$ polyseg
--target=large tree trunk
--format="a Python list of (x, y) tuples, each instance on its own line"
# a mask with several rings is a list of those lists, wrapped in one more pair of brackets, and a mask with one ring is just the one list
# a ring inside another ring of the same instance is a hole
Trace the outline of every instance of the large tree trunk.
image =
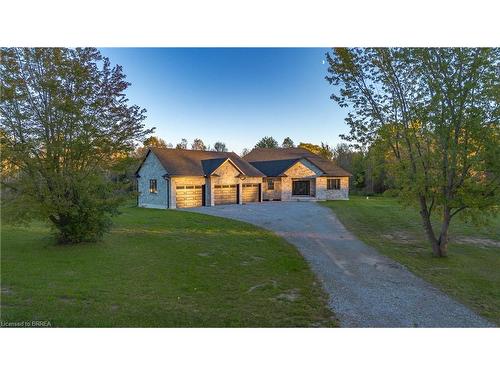
[(443, 215), (443, 221), (441, 227), (441, 232), (439, 237), (438, 246), (438, 252), (434, 254), (440, 257), (444, 257), (447, 256), (448, 243), (449, 239), (449, 227), (451, 219), (451, 212), (449, 208), (445, 207)]
[(445, 214), (439, 238), (439, 240), (436, 236), (432, 225), (431, 218), (431, 213), (427, 206), (426, 200), (424, 196), (420, 196), (419, 199), (421, 208), (420, 212), (422, 219), (424, 228), (428, 239), (431, 245), (434, 256), (439, 257), (443, 257), (447, 255), (448, 233), (448, 229), (450, 220), (450, 216), (448, 211), (448, 215)]

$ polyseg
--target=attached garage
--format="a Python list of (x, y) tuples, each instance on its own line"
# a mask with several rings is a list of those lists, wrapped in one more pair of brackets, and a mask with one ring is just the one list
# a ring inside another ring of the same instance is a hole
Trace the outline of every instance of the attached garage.
[(243, 184), (242, 187), (242, 199), (243, 203), (252, 202), (259, 202), (260, 200), (260, 186), (259, 182), (254, 184)]
[(203, 205), (204, 185), (183, 185), (181, 186), (176, 186), (176, 206), (179, 208), (198, 207)]
[(238, 189), (236, 183), (231, 185), (214, 185), (214, 201), (215, 205), (232, 204), (238, 204)]

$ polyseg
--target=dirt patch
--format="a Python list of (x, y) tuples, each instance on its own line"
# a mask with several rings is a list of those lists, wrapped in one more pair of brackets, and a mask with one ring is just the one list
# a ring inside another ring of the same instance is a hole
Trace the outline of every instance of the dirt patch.
[(278, 300), (286, 301), (289, 302), (293, 302), (300, 298), (300, 291), (297, 289), (292, 289), (284, 293), (279, 294), (276, 298)]
[(418, 241), (413, 235), (403, 231), (397, 231), (387, 234), (380, 235), (384, 238), (394, 242), (410, 244), (418, 242)]
[(66, 304), (71, 304), (75, 303), (76, 299), (71, 297), (65, 296), (60, 296), (59, 298), (59, 302), (60, 301)]
[(274, 280), (269, 280), (271, 281), (255, 285), (251, 287), (247, 290), (247, 293), (250, 293), (258, 289), (269, 288), (269, 287), (276, 288), (277, 286), (277, 282)]
[(255, 256), (251, 256), (249, 259), (249, 260), (242, 261), (240, 264), (244, 266), (252, 265), (256, 263), (258, 263), (264, 259), (263, 257)]
[(482, 247), (495, 247), (500, 248), (500, 241), (496, 241), (491, 239), (475, 237), (465, 236), (458, 236), (451, 240), (454, 242), (460, 244), (470, 245), (474, 245)]
[(8, 288), (10, 287), (3, 286), (1, 289), (1, 294), (8, 295), (14, 294), (13, 293), (12, 289)]

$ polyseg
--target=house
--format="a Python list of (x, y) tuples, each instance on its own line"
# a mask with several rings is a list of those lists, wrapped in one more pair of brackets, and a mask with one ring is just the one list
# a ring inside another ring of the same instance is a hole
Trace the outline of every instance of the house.
[(348, 199), (349, 179), (350, 174), (329, 161), (306, 150), (298, 148), (278, 149), (255, 149), (243, 158), (232, 152), (224, 152), (155, 148), (150, 148), (136, 173), (138, 193), (138, 205), (142, 207), (157, 208), (181, 208), (227, 204), (241, 204), (249, 202), (260, 202), (264, 200), (309, 200)]
[(261, 185), (264, 174), (233, 152), (220, 152), (176, 149), (150, 148), (136, 174), (138, 190), (138, 205), (142, 207), (157, 208), (185, 208), (205, 205), (210, 206), (221, 204), (239, 204), (249, 202), (258, 202), (262, 200), (261, 191)]
[(263, 200), (278, 200), (285, 201), (298, 199), (303, 200), (325, 200), (348, 199), (350, 173), (339, 167), (333, 162), (302, 148), (280, 148), (276, 149), (266, 148), (256, 148), (242, 158), (267, 176), (263, 180)]

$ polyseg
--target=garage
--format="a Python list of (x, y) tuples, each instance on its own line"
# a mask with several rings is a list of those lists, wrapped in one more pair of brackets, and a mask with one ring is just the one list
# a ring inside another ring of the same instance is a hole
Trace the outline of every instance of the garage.
[(231, 185), (214, 185), (214, 201), (215, 205), (232, 204), (237, 204), (237, 184)]
[(259, 202), (260, 200), (260, 184), (256, 183), (257, 184), (243, 184), (242, 187), (242, 199), (243, 203), (252, 202)]
[(184, 185), (182, 186), (176, 186), (176, 207), (181, 208), (198, 207), (203, 205), (204, 185)]

